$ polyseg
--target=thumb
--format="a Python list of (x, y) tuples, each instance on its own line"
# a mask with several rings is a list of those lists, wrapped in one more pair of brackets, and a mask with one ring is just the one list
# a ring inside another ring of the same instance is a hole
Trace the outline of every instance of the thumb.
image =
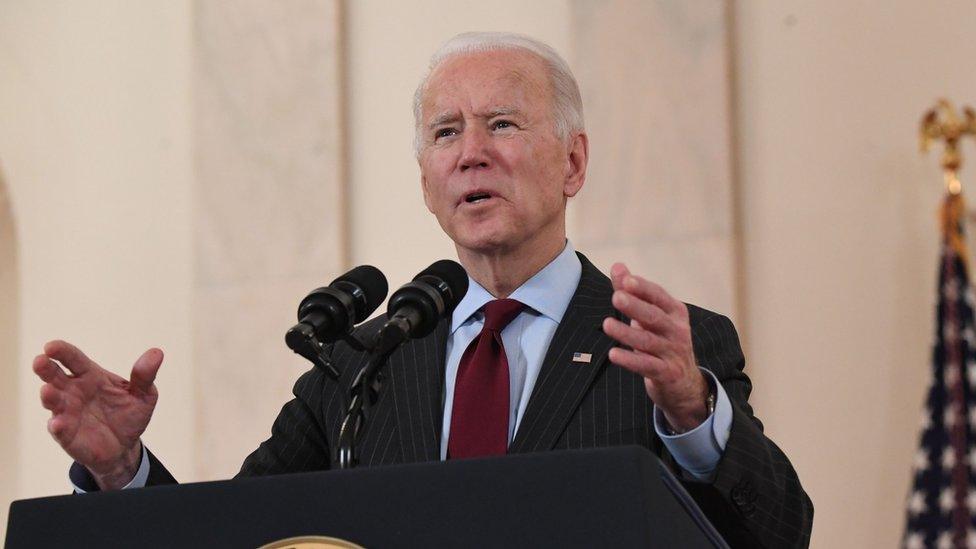
[(612, 264), (611, 271), (611, 278), (614, 289), (622, 289), (623, 285), (623, 278), (631, 273), (624, 263), (620, 262)]
[(130, 378), (130, 387), (142, 393), (148, 393), (152, 388), (155, 378), (163, 360), (163, 352), (157, 348), (151, 348), (142, 354), (133, 366)]

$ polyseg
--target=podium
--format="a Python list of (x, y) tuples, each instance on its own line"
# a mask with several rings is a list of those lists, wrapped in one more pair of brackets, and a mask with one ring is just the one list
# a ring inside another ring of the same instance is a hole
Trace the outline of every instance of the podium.
[(287, 538), (310, 535), (337, 538), (366, 547), (632, 547), (689, 548), (727, 546), (677, 480), (653, 454), (637, 446), (505, 456), (496, 458), (424, 463), (342, 471), (329, 471), (152, 487), (142, 489), (19, 500), (10, 504), (6, 548), (77, 546), (174, 547), (257, 547)]

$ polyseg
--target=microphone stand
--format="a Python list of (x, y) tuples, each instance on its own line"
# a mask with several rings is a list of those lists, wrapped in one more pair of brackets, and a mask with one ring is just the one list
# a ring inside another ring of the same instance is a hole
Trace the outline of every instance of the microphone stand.
[(312, 328), (306, 324), (300, 323), (286, 333), (286, 345), (295, 352), (308, 360), (317, 368), (334, 381), (338, 381), (341, 376), (325, 352), (325, 345), (316, 337)]
[(383, 327), (371, 345), (370, 355), (364, 367), (358, 373), (349, 388), (350, 399), (347, 411), (341, 424), (335, 461), (341, 469), (350, 469), (358, 466), (358, 458), (356, 450), (360, 434), (363, 430), (370, 409), (377, 399), (382, 386), (383, 379), (379, 374), (389, 357), (407, 338), (410, 326), (406, 318), (395, 315)]

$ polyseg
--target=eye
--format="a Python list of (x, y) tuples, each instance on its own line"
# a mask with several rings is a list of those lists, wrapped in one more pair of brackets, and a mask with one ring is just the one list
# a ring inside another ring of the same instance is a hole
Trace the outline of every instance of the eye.
[(448, 137), (456, 134), (457, 130), (452, 127), (444, 127), (446, 128), (441, 128), (435, 131), (434, 138), (436, 140), (444, 137)]
[(508, 120), (499, 120), (492, 123), (491, 128), (494, 130), (513, 128), (517, 126), (514, 123)]

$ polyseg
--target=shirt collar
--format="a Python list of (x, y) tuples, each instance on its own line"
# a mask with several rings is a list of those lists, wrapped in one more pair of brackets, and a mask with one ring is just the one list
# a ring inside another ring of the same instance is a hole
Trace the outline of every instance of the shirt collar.
[[(558, 324), (561, 320), (578, 286), (581, 275), (582, 266), (571, 243), (567, 240), (563, 250), (558, 256), (514, 291), (509, 298), (518, 300), (528, 307), (549, 318)], [(479, 284), (469, 277), (469, 286), (467, 292), (453, 312), (450, 330), (452, 334), (487, 303), (495, 298)]]

